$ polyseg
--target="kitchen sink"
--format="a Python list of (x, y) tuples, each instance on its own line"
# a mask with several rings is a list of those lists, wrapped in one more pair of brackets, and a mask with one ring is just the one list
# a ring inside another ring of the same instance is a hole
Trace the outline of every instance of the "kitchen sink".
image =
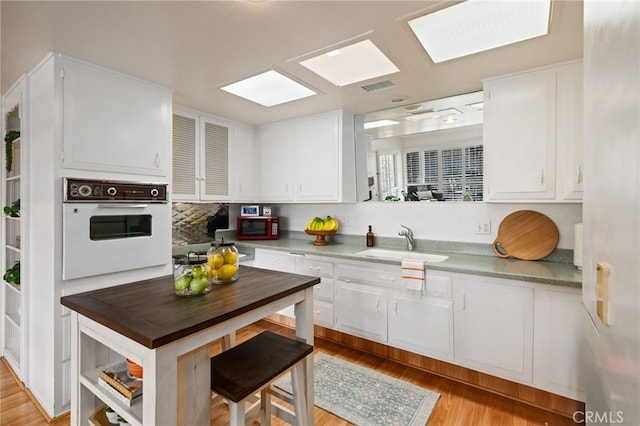
[(437, 263), (448, 259), (448, 256), (411, 251), (401, 250), (382, 249), (376, 248), (370, 248), (353, 253), (358, 256), (401, 260), (407, 258), (412, 259), (423, 260), (429, 263)]

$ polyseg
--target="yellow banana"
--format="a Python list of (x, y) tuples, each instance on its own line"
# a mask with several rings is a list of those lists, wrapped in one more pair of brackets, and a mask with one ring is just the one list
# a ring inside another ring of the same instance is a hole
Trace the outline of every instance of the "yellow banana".
[(324, 223), (324, 227), (323, 229), (327, 231), (337, 231), (339, 227), (339, 225), (338, 221), (334, 218), (328, 215)]
[(312, 230), (317, 231), (322, 230), (323, 226), (323, 220), (318, 217), (315, 217), (313, 220), (312, 228), (311, 228)]
[(307, 223), (306, 228), (307, 230), (311, 230), (313, 229), (312, 227), (314, 222), (316, 218), (313, 218)]

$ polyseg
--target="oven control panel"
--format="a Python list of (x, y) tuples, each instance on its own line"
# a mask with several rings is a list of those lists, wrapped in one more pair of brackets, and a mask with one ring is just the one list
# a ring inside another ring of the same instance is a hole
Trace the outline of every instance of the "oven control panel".
[(167, 184), (153, 183), (144, 183), (117, 181), (90, 180), (84, 179), (64, 178), (64, 202), (130, 202), (167, 202)]

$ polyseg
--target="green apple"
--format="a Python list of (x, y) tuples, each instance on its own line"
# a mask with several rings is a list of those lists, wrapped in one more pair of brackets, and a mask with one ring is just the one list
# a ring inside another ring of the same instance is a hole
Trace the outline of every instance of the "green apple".
[(192, 292), (196, 293), (200, 293), (204, 291), (208, 285), (209, 284), (207, 278), (205, 277), (195, 278), (194, 276), (194, 278), (190, 283), (189, 287)]
[(192, 273), (194, 279), (206, 277), (206, 268), (203, 264), (193, 265), (192, 269), (191, 273)]
[(175, 280), (174, 285), (175, 285), (175, 289), (179, 291), (183, 291), (189, 287), (193, 277), (191, 275), (187, 274), (183, 274)]

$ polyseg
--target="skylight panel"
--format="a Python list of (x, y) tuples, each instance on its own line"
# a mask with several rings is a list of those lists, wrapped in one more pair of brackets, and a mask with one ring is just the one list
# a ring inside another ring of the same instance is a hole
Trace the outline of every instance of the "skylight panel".
[(397, 72), (400, 70), (376, 47), (374, 43), (367, 39), (357, 43), (328, 52), (323, 54), (300, 62), (300, 64), (338, 87), (344, 86)]
[(551, 0), (498, 1), (494, 0), (467, 0), (467, 1), (409, 21), (408, 24), (434, 63), (440, 62), (503, 46), (547, 34), (549, 27), (549, 19), (551, 7)]
[(274, 70), (268, 71), (220, 88), (227, 92), (244, 98), (264, 106), (269, 107), (311, 96), (318, 93)]

